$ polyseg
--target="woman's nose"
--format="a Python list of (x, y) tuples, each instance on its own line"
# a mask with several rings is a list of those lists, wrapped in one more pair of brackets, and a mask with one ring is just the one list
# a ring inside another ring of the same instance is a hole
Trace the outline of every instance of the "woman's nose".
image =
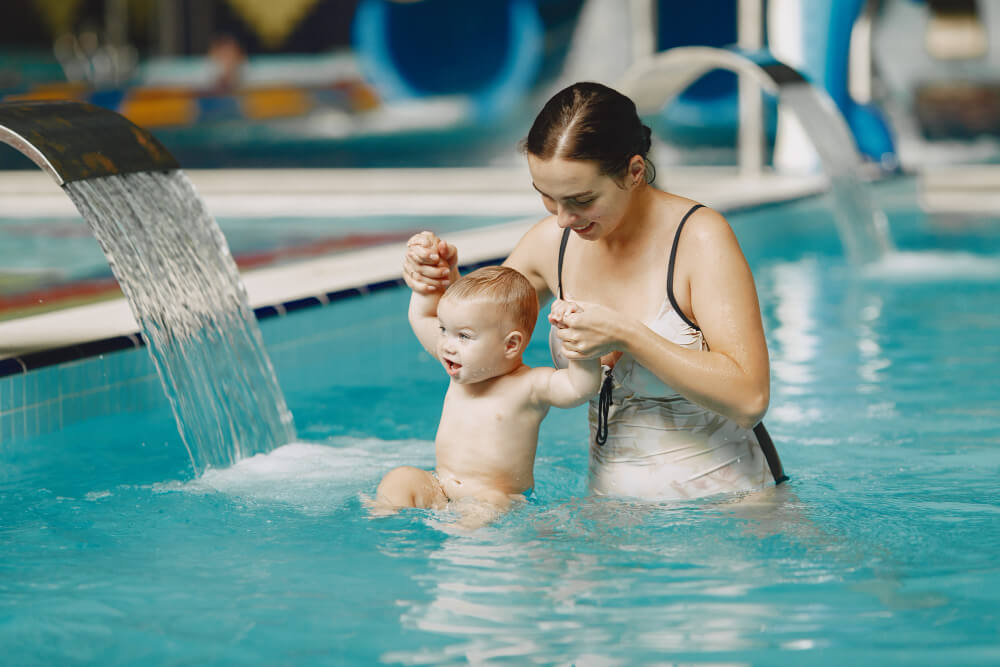
[(559, 206), (557, 213), (557, 222), (560, 228), (567, 228), (572, 226), (579, 220), (579, 216), (571, 212), (566, 206)]

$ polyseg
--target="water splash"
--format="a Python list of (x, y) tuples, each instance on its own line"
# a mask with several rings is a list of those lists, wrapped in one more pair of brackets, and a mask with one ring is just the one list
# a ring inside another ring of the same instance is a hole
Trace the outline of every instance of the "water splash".
[(812, 85), (796, 83), (784, 86), (781, 91), (781, 102), (791, 110), (811, 140), (830, 180), (834, 219), (849, 262), (854, 265), (866, 265), (876, 262), (895, 249), (889, 233), (887, 216), (874, 202), (870, 189), (860, 173), (863, 161), (850, 131), (839, 112), (828, 97), (821, 95)]
[(227, 466), (254, 454), (266, 452), (295, 439), (293, 420), (279, 386), (248, 299), (224, 236), (186, 176), (180, 170), (163, 173), (135, 172), (67, 183), (64, 188), (85, 219), (99, 242), (141, 328), (196, 472)]

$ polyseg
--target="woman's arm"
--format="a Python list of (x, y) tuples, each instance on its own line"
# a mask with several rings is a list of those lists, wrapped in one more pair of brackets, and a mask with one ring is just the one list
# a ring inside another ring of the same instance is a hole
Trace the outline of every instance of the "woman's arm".
[(566, 327), (558, 330), (568, 358), (584, 358), (596, 356), (618, 349), (628, 352), (642, 365), (686, 398), (730, 418), (747, 428), (755, 425), (765, 413), (769, 402), (769, 361), (753, 277), (730, 226), (719, 213), (704, 211), (693, 217), (683, 232), (675, 275), (675, 296), (681, 308), (701, 328), (709, 349), (704, 351), (686, 349), (664, 339), (640, 322), (601, 305), (581, 303), (582, 311), (567, 314), (564, 319)]

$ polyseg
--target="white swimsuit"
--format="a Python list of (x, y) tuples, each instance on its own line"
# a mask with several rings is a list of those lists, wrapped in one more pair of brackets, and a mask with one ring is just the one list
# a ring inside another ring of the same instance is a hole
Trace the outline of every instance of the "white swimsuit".
[[(613, 368), (611, 399), (607, 414), (607, 438), (603, 445), (597, 443), (600, 403), (598, 399), (591, 400), (589, 409), (590, 437), (589, 485), (593, 494), (638, 497), (649, 499), (681, 499), (758, 488), (774, 479), (754, 431), (683, 397), (627, 354), (623, 354)], [(667, 295), (656, 318), (643, 323), (663, 338), (686, 349), (707, 350), (702, 332), (679, 312), (672, 295), (673, 266), (680, 230), (693, 208), (679, 225), (669, 261)], [(548, 338), (555, 367), (565, 368), (567, 361), (553, 326)]]

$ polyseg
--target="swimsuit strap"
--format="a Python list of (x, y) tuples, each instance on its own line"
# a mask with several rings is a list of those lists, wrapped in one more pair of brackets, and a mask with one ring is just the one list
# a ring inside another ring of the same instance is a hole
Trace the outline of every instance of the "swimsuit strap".
[[(668, 267), (667, 294), (671, 303), (680, 316), (689, 324), (697, 329), (693, 323), (689, 322), (677, 306), (673, 293), (673, 269), (681, 231), (685, 223), (694, 211), (705, 206), (701, 204), (696, 204), (688, 210), (681, 220), (676, 231), (671, 250)], [(557, 274), (558, 294), (559, 298), (563, 299), (562, 273), (565, 251), (572, 228), (566, 228), (563, 232), (560, 243), (558, 257)]]
[(784, 472), (778, 453), (770, 436), (762, 422), (756, 425), (753, 430), (776, 484), (779, 485), (783, 482), (790, 479)]
[(688, 319), (678, 305), (674, 296), (673, 286), (674, 268), (681, 232), (685, 224), (691, 215), (698, 209), (704, 206), (701, 204), (695, 204), (686, 213), (681, 220), (675, 233), (669, 258), (668, 268), (667, 285), (666, 289), (668, 298), (674, 310), (683, 321), (696, 330), (700, 331), (699, 327)]
[(558, 257), (557, 280), (558, 278), (558, 296), (560, 300), (563, 299), (562, 276), (562, 271), (565, 251), (571, 230), (570, 228), (565, 228), (561, 239)]

